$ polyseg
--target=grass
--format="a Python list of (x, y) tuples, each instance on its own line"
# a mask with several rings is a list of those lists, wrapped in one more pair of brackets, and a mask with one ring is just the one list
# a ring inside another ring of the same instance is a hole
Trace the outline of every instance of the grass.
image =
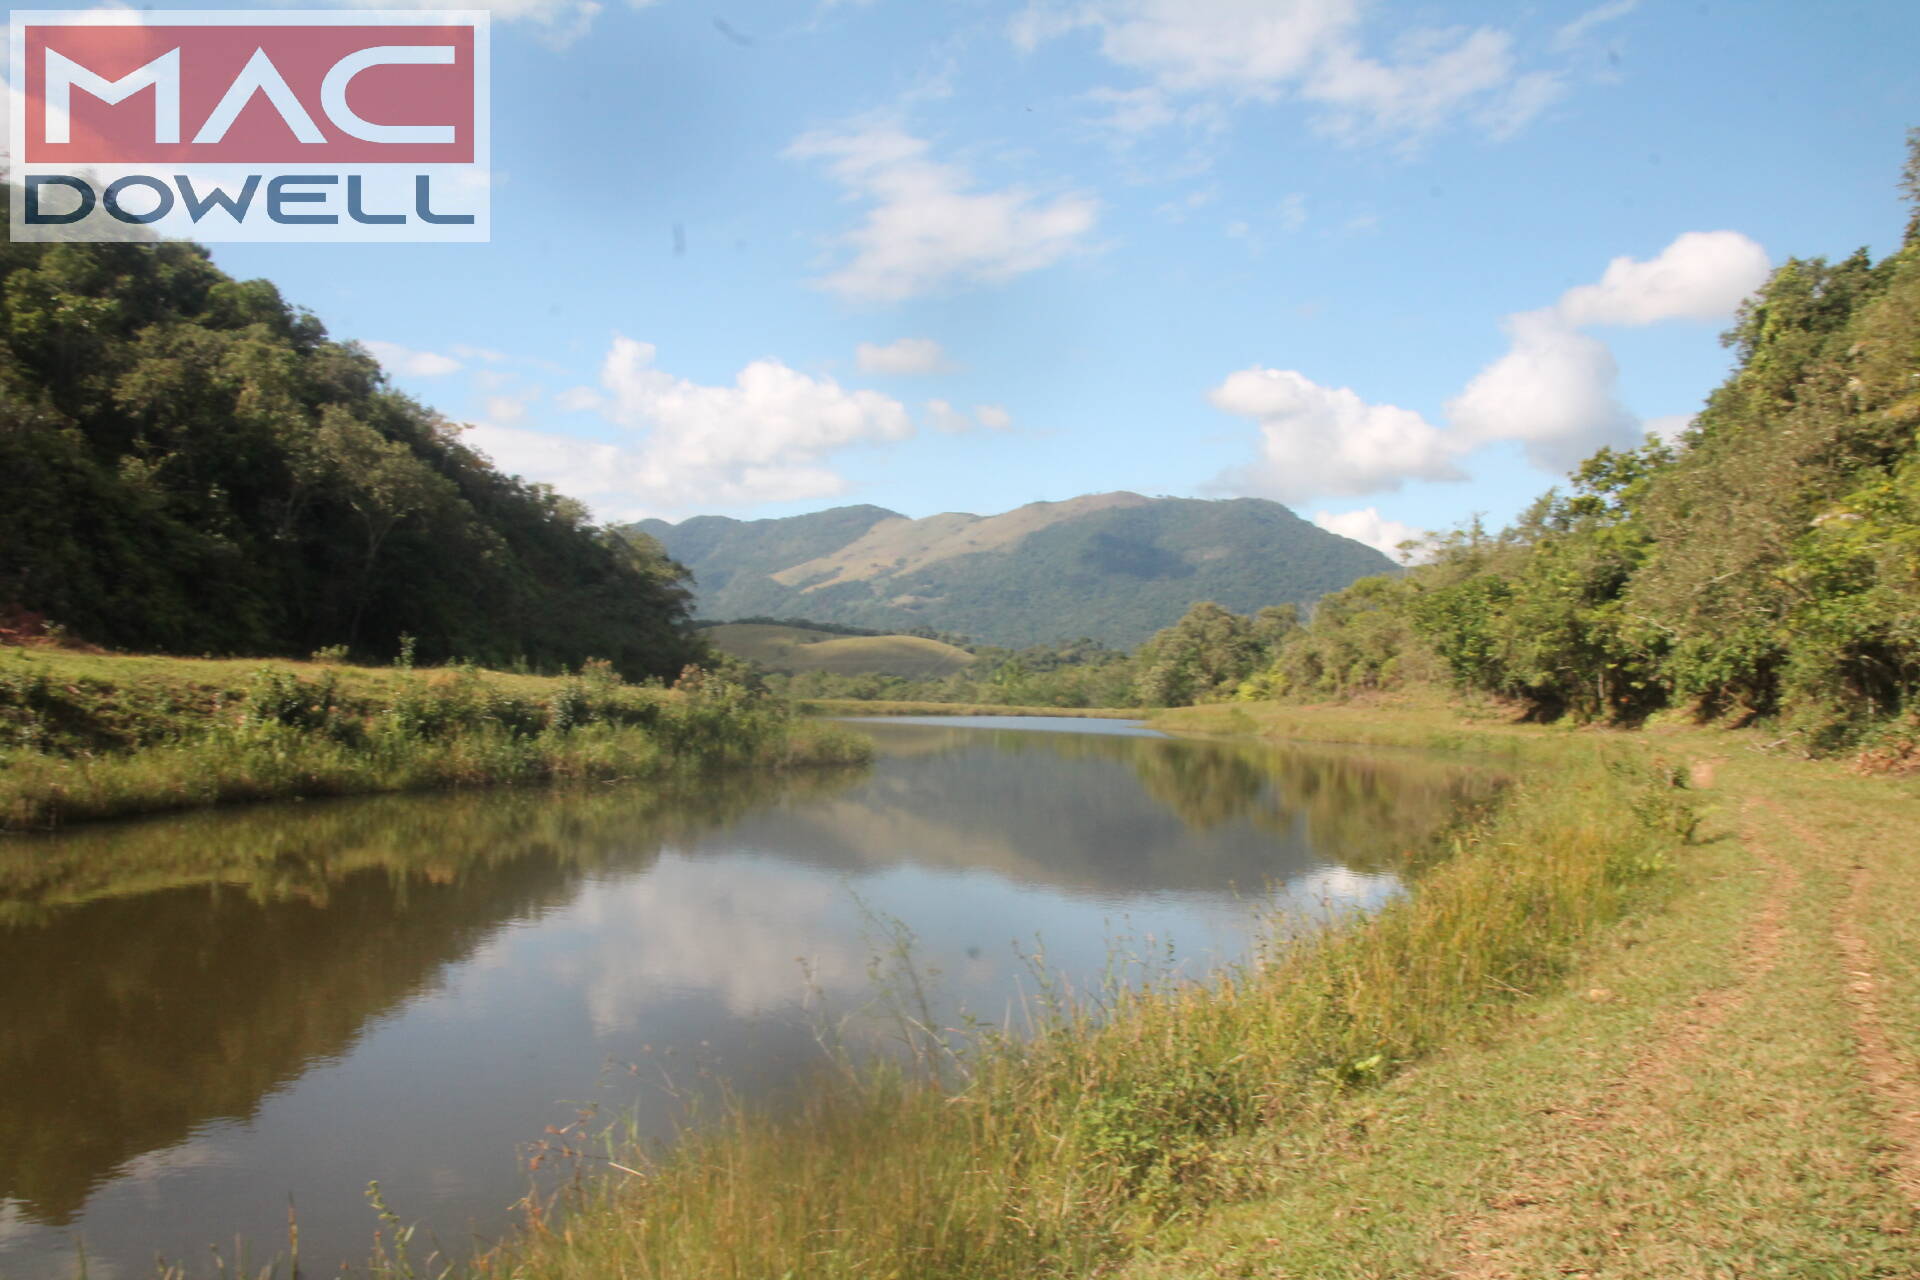
[(1031, 716), (1086, 718), (1135, 719), (1152, 713), (1143, 710), (1120, 708), (1080, 708), (915, 701), (813, 698), (796, 699), (796, 707), (807, 713), (831, 716)]
[[(1909, 1277), (1920, 1273), (1920, 853), (1920, 785), (1760, 751), (1758, 737), (1664, 723), (1636, 733), (1530, 726), (1428, 700), (1368, 706), (1229, 705), (1169, 712), (1155, 722), (1181, 731), (1442, 750), (1517, 778), (1495, 813), (1449, 832), (1412, 867), (1417, 890), (1370, 917), (1273, 945), (1259, 962), (1204, 983), (1116, 986), (1085, 1000), (1041, 988), (1030, 1035), (929, 1030), (902, 1013), (910, 1057), (861, 1067), (836, 1057), (789, 1110), (730, 1109), (664, 1150), (633, 1150), (609, 1134), (600, 1170), (464, 1271), (486, 1277), (1034, 1277), (1588, 1278)], [(412, 1276), (395, 1221), (375, 1273)]]
[(881, 675), (917, 679), (941, 679), (961, 671), (976, 662), (974, 655), (953, 645), (923, 637), (905, 635), (849, 636), (784, 625), (733, 623), (704, 628), (702, 634), (722, 651), (760, 664), (768, 669), (792, 674), (815, 671), (838, 675)]
[[(520, 1277), (985, 1277), (1078, 1276), (1153, 1264), (1173, 1248), (1200, 1252), (1162, 1274), (1195, 1274), (1216, 1221), (1273, 1197), (1277, 1148), (1313, 1137), (1338, 1143), (1346, 1117), (1459, 1047), (1514, 1034), (1539, 995), (1562, 989), (1617, 923), (1674, 892), (1699, 850), (1686, 842), (1696, 817), (1673, 769), (1632, 742), (1536, 733), (1499, 736), (1498, 753), (1528, 766), (1498, 814), (1447, 839), (1410, 894), (1371, 917), (1277, 947), (1259, 964), (1208, 983), (1110, 989), (1099, 1001), (1045, 1000), (1032, 1036), (972, 1035), (950, 1060), (945, 1039), (921, 1037), (923, 1064), (945, 1064), (948, 1089), (893, 1064), (827, 1075), (784, 1115), (738, 1109), (664, 1153), (616, 1155), (636, 1173), (588, 1183), (563, 1217), (536, 1219), (524, 1234), (476, 1263), (479, 1274)], [(1432, 731), (1416, 719), (1395, 731), (1411, 741)]]
[(466, 667), (420, 672), (308, 664), (131, 657), (19, 648), (0, 651), (0, 830), (46, 829), (67, 823), (257, 800), (531, 783), (651, 778), (695, 769), (845, 763), (867, 759), (869, 744), (832, 726), (796, 721), (778, 701), (752, 697), (736, 685), (696, 674), (671, 689), (625, 685), (602, 663), (566, 679), (525, 676)]
[[(1745, 736), (1668, 727), (1638, 739), (1641, 749), (1689, 755), (1701, 766), (1702, 839), (1675, 862), (1667, 905), (1601, 934), (1561, 981), (1539, 986), (1516, 1020), (1457, 1040), (1377, 1090), (1341, 1095), (1248, 1139), (1233, 1158), (1260, 1171), (1253, 1193), (1161, 1235), (1117, 1271), (1128, 1278), (1294, 1276), (1327, 1277), (1908, 1277), (1920, 1273), (1919, 1163), (1910, 1120), (1920, 1041), (1915, 962), (1920, 881), (1914, 874), (1920, 795), (1912, 782), (1850, 776), (1838, 767), (1758, 753)], [(1875, 989), (1884, 1059), (1873, 1060), (1854, 988)], [(1356, 728), (1345, 711), (1290, 710), (1284, 715), (1343, 737)], [(1851, 956), (1836, 940), (1846, 930), (1866, 944)]]

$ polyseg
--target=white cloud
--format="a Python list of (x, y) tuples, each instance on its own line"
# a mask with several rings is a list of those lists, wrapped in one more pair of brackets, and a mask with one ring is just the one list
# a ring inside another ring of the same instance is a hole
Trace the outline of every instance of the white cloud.
[(856, 361), (859, 369), (865, 373), (902, 376), (935, 374), (953, 371), (953, 367), (941, 345), (936, 340), (921, 338), (902, 338), (887, 344), (859, 343), (856, 350)]
[(1764, 250), (1750, 238), (1732, 231), (1683, 233), (1651, 261), (1614, 258), (1598, 283), (1571, 288), (1550, 308), (1508, 316), (1505, 326), (1512, 339), (1509, 351), (1480, 373), (1447, 408), (1463, 449), (1496, 440), (1520, 440), (1533, 463), (1562, 472), (1601, 446), (1627, 447), (1639, 443), (1647, 429), (1617, 398), (1618, 367), (1608, 346), (1581, 330), (1590, 325), (1642, 326), (1676, 319), (1709, 320), (1723, 318), (1766, 279), (1770, 267)]
[(754, 361), (740, 371), (731, 385), (705, 386), (656, 368), (653, 345), (617, 336), (603, 364), (597, 405), (576, 393), (562, 394), (568, 407), (597, 407), (631, 438), (611, 443), (579, 440), (490, 422), (472, 427), (468, 440), (509, 471), (552, 484), (612, 517), (829, 497), (844, 491), (844, 479), (826, 463), (834, 453), (853, 446), (906, 439), (914, 430), (904, 405), (875, 391), (842, 389), (833, 379), (809, 377), (771, 358)]
[(943, 399), (934, 399), (926, 402), (925, 413), (927, 420), (935, 429), (948, 434), (959, 434), (979, 428), (995, 431), (1003, 431), (1012, 428), (1012, 417), (1004, 407), (996, 405), (976, 405), (970, 415)]
[(1492, 95), (1516, 79), (1510, 35), (1481, 28), (1468, 33), (1437, 33), (1410, 46), (1406, 60), (1394, 65), (1363, 55), (1345, 42), (1330, 47), (1301, 87), (1302, 95), (1327, 107), (1321, 126), (1337, 136), (1359, 141), (1374, 136), (1419, 136), (1437, 129), (1468, 104), (1481, 103), (1481, 110), (1498, 110), (1509, 103)]
[(960, 434), (970, 429), (972, 422), (965, 414), (952, 406), (950, 402), (939, 399), (926, 401), (925, 412), (927, 420), (936, 430), (949, 434)]
[(1354, 495), (1396, 489), (1407, 479), (1457, 480), (1466, 478), (1453, 463), (1445, 436), (1418, 413), (1390, 405), (1368, 404), (1350, 389), (1321, 387), (1296, 371), (1252, 367), (1232, 374), (1208, 394), (1211, 402), (1223, 411), (1257, 420), (1263, 437), (1260, 461), (1222, 477), (1224, 487), (1293, 502), (1328, 494)]
[(852, 300), (898, 301), (953, 286), (1001, 282), (1050, 265), (1084, 247), (1098, 217), (1098, 203), (1089, 196), (1069, 193), (1044, 200), (1017, 186), (995, 191), (974, 191), (975, 179), (964, 167), (931, 159), (927, 143), (891, 125), (875, 125), (847, 132), (816, 131), (799, 137), (787, 151), (794, 158), (821, 160), (854, 198), (869, 206), (863, 224), (839, 238), (849, 257), (818, 283)]
[(1637, 7), (1639, 0), (1608, 0), (1562, 26), (1553, 36), (1552, 47), (1557, 52), (1567, 52), (1579, 46), (1595, 28), (1625, 16)]
[(362, 340), (361, 345), (392, 374), (409, 377), (432, 377), (448, 375), (459, 371), (464, 367), (460, 361), (439, 353), (415, 350), (395, 343), (377, 340)]
[(1552, 309), (1511, 315), (1505, 324), (1512, 339), (1510, 350), (1480, 373), (1446, 408), (1461, 443), (1468, 447), (1499, 440), (1521, 440), (1534, 464), (1556, 471), (1566, 471), (1602, 445), (1630, 445), (1638, 441), (1637, 421), (1614, 396), (1619, 368), (1606, 344), (1565, 324)]
[(1109, 109), (1102, 119), (1104, 125), (1123, 135), (1135, 135), (1152, 131), (1173, 122), (1177, 115), (1168, 104), (1164, 92), (1150, 86), (1129, 90), (1098, 88), (1087, 93), (1084, 97)]
[[(1256, 368), (1236, 372), (1208, 394), (1215, 407), (1258, 421), (1263, 441), (1257, 462), (1228, 472), (1217, 483), (1228, 491), (1262, 494), (1291, 502), (1327, 495), (1353, 495), (1394, 490), (1408, 479), (1463, 480), (1455, 459), (1499, 440), (1519, 442), (1534, 465), (1564, 473), (1601, 446), (1634, 447), (1650, 432), (1671, 442), (1691, 420), (1681, 414), (1641, 422), (1618, 398), (1619, 368), (1610, 348), (1584, 328), (1601, 324), (1641, 326), (1673, 320), (1715, 320), (1729, 315), (1768, 275), (1768, 260), (1760, 245), (1733, 231), (1683, 233), (1651, 260), (1613, 259), (1598, 282), (1569, 289), (1551, 306), (1506, 317), (1509, 349), (1472, 379), (1446, 406), (1448, 427), (1440, 430), (1409, 409), (1366, 403), (1352, 390), (1321, 387), (1298, 372)], [(1347, 513), (1339, 519), (1358, 521), (1361, 513)]]
[(604, 396), (595, 388), (583, 386), (575, 386), (564, 390), (555, 397), (556, 402), (563, 410), (571, 412), (596, 411), (602, 409), (606, 402)]
[(1671, 319), (1716, 320), (1730, 315), (1742, 300), (1765, 282), (1771, 266), (1766, 253), (1756, 242), (1737, 232), (1724, 231), (1684, 233), (1651, 261), (1639, 262), (1625, 256), (1613, 259), (1599, 283), (1577, 287), (1564, 294), (1557, 306), (1558, 315), (1569, 325), (1644, 325)]
[(488, 420), (507, 425), (517, 424), (524, 419), (532, 401), (538, 398), (537, 390), (516, 394), (503, 394), (488, 396), (485, 401), (485, 412)]
[(1365, 51), (1362, 0), (1037, 0), (1009, 23), (1009, 37), (1024, 51), (1083, 28), (1097, 31), (1101, 52), (1111, 63), (1149, 78), (1146, 90), (1110, 90), (1118, 124), (1154, 128), (1177, 117), (1164, 95), (1210, 95), (1236, 100), (1274, 101), (1291, 97), (1322, 109), (1322, 126), (1352, 141), (1381, 136), (1419, 137), (1461, 119), (1473, 120), (1497, 135), (1516, 129), (1555, 97), (1542, 73), (1519, 72), (1508, 33), (1490, 28), (1408, 31), (1385, 58)]
[(1424, 543), (1432, 536), (1430, 532), (1402, 522), (1384, 518), (1376, 507), (1369, 507), (1343, 512), (1315, 511), (1311, 517), (1314, 524), (1321, 528), (1372, 547), (1399, 563), (1420, 563), (1424, 557), (1422, 549), (1417, 547), (1404, 557), (1399, 545), (1404, 542)]

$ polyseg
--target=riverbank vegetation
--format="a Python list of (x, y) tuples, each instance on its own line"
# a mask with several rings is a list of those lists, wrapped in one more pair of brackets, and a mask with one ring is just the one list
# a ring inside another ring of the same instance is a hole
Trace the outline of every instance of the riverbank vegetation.
[(1260, 962), (1206, 984), (1119, 985), (1086, 999), (1042, 988), (1031, 1035), (977, 1030), (957, 1044), (949, 1033), (911, 1036), (924, 1072), (887, 1066), (827, 1073), (790, 1113), (769, 1116), (742, 1109), (660, 1154), (611, 1153), (635, 1173), (590, 1181), (561, 1218), (537, 1218), (531, 1231), (478, 1263), (482, 1274), (509, 1276), (1014, 1276), (1086, 1274), (1124, 1258), (1195, 1216), (1248, 1195), (1265, 1173), (1246, 1145), (1401, 1074), (1442, 1047), (1509, 1026), (1517, 1000), (1560, 984), (1604, 926), (1672, 889), (1675, 860), (1688, 858), (1698, 816), (1673, 762), (1637, 748), (1539, 731), (1487, 739), (1494, 755), (1525, 772), (1497, 814), (1449, 832), (1407, 862), (1419, 888), (1376, 914), (1310, 937), (1276, 940)]
[(786, 704), (702, 668), (688, 668), (674, 685), (626, 683), (608, 663), (594, 662), (563, 678), (486, 671), (469, 664), (436, 670), (114, 656), (18, 647), (0, 649), (0, 830), (42, 829), (70, 822), (257, 800), (531, 783), (651, 778), (706, 769), (859, 762), (869, 755), (864, 739), (833, 726), (795, 718)]

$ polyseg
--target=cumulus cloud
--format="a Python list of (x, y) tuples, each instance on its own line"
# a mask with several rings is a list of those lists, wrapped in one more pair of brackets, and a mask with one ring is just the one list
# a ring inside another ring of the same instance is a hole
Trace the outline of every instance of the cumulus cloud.
[(1343, 512), (1315, 511), (1311, 517), (1314, 524), (1323, 529), (1368, 545), (1400, 563), (1419, 563), (1423, 559), (1422, 548), (1414, 547), (1410, 554), (1401, 552), (1400, 544), (1408, 542), (1425, 543), (1431, 536), (1430, 532), (1402, 522), (1384, 518), (1376, 507), (1369, 507)]
[(926, 402), (925, 413), (927, 420), (935, 429), (948, 434), (959, 434), (979, 428), (996, 431), (1011, 429), (1012, 417), (1003, 407), (996, 405), (980, 405), (975, 407), (970, 415), (945, 400), (936, 399)]
[(845, 482), (827, 461), (849, 447), (904, 439), (914, 433), (910, 415), (900, 402), (871, 390), (847, 390), (830, 378), (808, 376), (772, 359), (755, 360), (740, 371), (730, 385), (703, 385), (656, 368), (653, 345), (618, 336), (603, 363), (597, 402), (589, 406), (581, 395), (568, 398), (573, 407), (595, 407), (629, 435), (615, 442), (587, 441), (486, 422), (470, 429), (469, 440), (507, 470), (550, 483), (612, 517), (829, 497), (844, 491)]
[(1642, 422), (1618, 398), (1619, 368), (1610, 347), (1586, 329), (1604, 325), (1641, 326), (1676, 320), (1710, 321), (1724, 318), (1768, 276), (1769, 264), (1761, 246), (1734, 231), (1683, 233), (1652, 259), (1614, 258), (1597, 282), (1569, 289), (1551, 306), (1506, 317), (1509, 349), (1480, 372), (1446, 406), (1447, 429), (1437, 428), (1413, 411), (1365, 402), (1353, 390), (1322, 388), (1297, 371), (1256, 368), (1233, 373), (1208, 396), (1216, 408), (1256, 420), (1262, 433), (1259, 460), (1221, 476), (1221, 488), (1290, 500), (1396, 490), (1407, 480), (1462, 480), (1456, 459), (1490, 442), (1517, 441), (1535, 465), (1563, 473), (1602, 446), (1633, 447), (1650, 432), (1670, 442), (1691, 422), (1682, 414)]
[(887, 344), (859, 343), (856, 350), (856, 359), (859, 370), (866, 373), (903, 376), (936, 374), (950, 371), (954, 368), (938, 341), (922, 338), (902, 338)]
[(1616, 399), (1617, 364), (1606, 344), (1565, 324), (1552, 310), (1509, 316), (1506, 327), (1513, 341), (1509, 351), (1480, 373), (1446, 408), (1461, 443), (1467, 447), (1499, 440), (1523, 441), (1530, 459), (1542, 467), (1564, 472), (1600, 446), (1633, 444), (1637, 421)]
[(432, 377), (448, 375), (459, 371), (464, 367), (460, 361), (443, 354), (412, 349), (399, 344), (377, 340), (365, 340), (360, 343), (390, 373), (408, 377)]
[(1009, 430), (1013, 423), (1012, 416), (1004, 407), (992, 404), (975, 406), (975, 420), (985, 429), (997, 431)]
[[(1025, 51), (1078, 30), (1096, 31), (1101, 52), (1111, 63), (1144, 76), (1157, 93), (1266, 101), (1293, 98), (1318, 107), (1327, 130), (1355, 140), (1384, 135), (1416, 137), (1465, 118), (1496, 134), (1511, 132), (1559, 95), (1559, 77), (1547, 72), (1520, 72), (1509, 33), (1487, 27), (1416, 30), (1403, 34), (1385, 56), (1366, 50), (1361, 0), (1036, 0), (1010, 22), (1009, 37)], [(1142, 130), (1169, 122), (1176, 114), (1159, 96), (1115, 90), (1118, 119)]]
[(1446, 407), (1463, 449), (1498, 440), (1522, 441), (1532, 462), (1562, 472), (1601, 446), (1627, 447), (1638, 443), (1647, 429), (1617, 398), (1618, 366), (1608, 346), (1582, 329), (1589, 326), (1641, 326), (1677, 319), (1709, 321), (1725, 317), (1768, 277), (1769, 263), (1764, 250), (1750, 238), (1732, 231), (1685, 232), (1650, 261), (1615, 257), (1597, 283), (1571, 288), (1550, 308), (1508, 316), (1505, 327), (1512, 340), (1509, 351), (1486, 368)]
[(600, 410), (606, 403), (604, 396), (595, 388), (584, 386), (574, 386), (561, 391), (555, 398), (557, 404), (564, 410), (571, 412), (587, 412)]
[(1641, 263), (1625, 256), (1613, 259), (1598, 283), (1576, 287), (1563, 295), (1555, 311), (1567, 325), (1644, 325), (1671, 319), (1716, 320), (1731, 314), (1743, 299), (1764, 283), (1771, 267), (1766, 252), (1757, 243), (1738, 232), (1724, 231), (1683, 233), (1655, 258)]
[(1446, 436), (1418, 413), (1394, 406), (1370, 404), (1350, 389), (1322, 387), (1295, 371), (1253, 367), (1232, 374), (1208, 394), (1211, 402), (1223, 411), (1256, 420), (1262, 435), (1261, 459), (1222, 478), (1228, 488), (1294, 502), (1326, 494), (1354, 495), (1396, 489), (1407, 479), (1457, 480), (1466, 478), (1452, 460)]
[(505, 425), (514, 425), (524, 420), (531, 405), (538, 397), (538, 391), (527, 391), (516, 394), (499, 394), (488, 396), (485, 402), (485, 410), (488, 420)]
[(1044, 199), (1020, 187), (978, 191), (973, 175), (962, 166), (932, 159), (929, 144), (892, 125), (874, 125), (847, 131), (806, 133), (788, 148), (788, 156), (822, 162), (853, 199), (867, 205), (864, 222), (838, 239), (847, 256), (840, 266), (818, 281), (823, 288), (859, 301), (898, 301), (951, 287), (1002, 282), (1051, 265), (1085, 247), (1099, 215), (1096, 200), (1074, 192)]

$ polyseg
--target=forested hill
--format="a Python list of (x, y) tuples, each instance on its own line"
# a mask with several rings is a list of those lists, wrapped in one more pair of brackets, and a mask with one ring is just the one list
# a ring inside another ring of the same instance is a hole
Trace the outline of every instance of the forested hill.
[(447, 422), (390, 388), (376, 362), (358, 347), (331, 341), (315, 318), (286, 304), (269, 282), (229, 279), (193, 244), (22, 244), (0, 243), (0, 614), (39, 613), (89, 642), (154, 652), (302, 655), (335, 644), (384, 660), (411, 634), (422, 662), (457, 658), (547, 665), (607, 657), (628, 675), (671, 675), (702, 647), (689, 634), (680, 572), (648, 542), (594, 527), (579, 503), (495, 470)]
[(1277, 503), (1256, 499), (1151, 499), (1124, 491), (1027, 506), (991, 517), (951, 512), (915, 521), (876, 506), (853, 506), (779, 520), (740, 521), (708, 515), (673, 524), (650, 520), (637, 525), (693, 571), (700, 614), (709, 618), (794, 617), (887, 630), (931, 628), (1001, 645), (1022, 646), (1084, 636), (1130, 648), (1178, 620), (1194, 601), (1211, 600), (1243, 613), (1286, 602), (1305, 603), (1393, 565), (1382, 553), (1312, 525)]
[(1708, 716), (1778, 718), (1786, 741), (1817, 750), (1863, 744), (1920, 768), (1920, 130), (1914, 132), (1903, 184), (1912, 208), (1900, 249), (1876, 262), (1863, 249), (1841, 259), (1790, 258), (1742, 308), (1726, 337), (1739, 363), (1677, 443), (1598, 453), (1576, 472), (1570, 492), (1546, 494), (1515, 526), (1495, 535), (1470, 527), (1443, 541), (1434, 562), (1400, 578), (1365, 581), (1323, 602), (1309, 627), (1292, 636), (1252, 692), (1320, 696), (1398, 682), (1422, 671), (1443, 672), (1459, 686), (1524, 700), (1540, 714), (1630, 720), (1670, 705)]

